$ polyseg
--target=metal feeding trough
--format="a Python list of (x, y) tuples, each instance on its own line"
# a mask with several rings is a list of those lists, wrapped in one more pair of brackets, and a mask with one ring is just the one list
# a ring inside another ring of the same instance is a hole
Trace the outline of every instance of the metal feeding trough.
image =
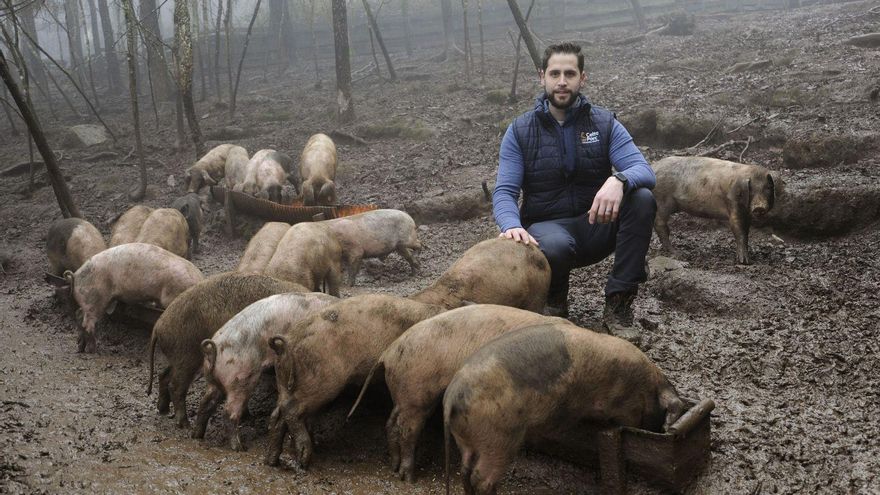
[[(149, 305), (124, 303), (120, 301), (110, 317), (118, 319), (132, 320), (151, 328), (163, 313), (163, 309)], [(67, 280), (49, 273), (45, 273), (44, 280), (50, 284), (55, 288), (55, 295), (71, 308), (76, 308), (75, 303), (71, 296)]]
[(283, 204), (259, 198), (243, 193), (229, 190), (220, 186), (211, 186), (210, 189), (212, 198), (226, 207), (228, 227), (232, 225), (235, 213), (244, 213), (264, 220), (284, 222), (292, 224), (303, 222), (323, 220), (343, 217), (378, 209), (377, 205), (344, 205), (322, 206), (305, 206), (300, 202), (296, 201), (290, 204)]
[(535, 448), (543, 452), (566, 459), (577, 464), (595, 467), (598, 461), (601, 480), (600, 485), (602, 494), (621, 494), (626, 492), (626, 477), (629, 470), (654, 483), (674, 492), (682, 492), (706, 464), (710, 456), (710, 413), (715, 407), (713, 400), (705, 399), (697, 403), (686, 401), (689, 408), (666, 433), (657, 433), (630, 427), (620, 427), (598, 430), (593, 426), (580, 426), (572, 430), (557, 432), (541, 441)]

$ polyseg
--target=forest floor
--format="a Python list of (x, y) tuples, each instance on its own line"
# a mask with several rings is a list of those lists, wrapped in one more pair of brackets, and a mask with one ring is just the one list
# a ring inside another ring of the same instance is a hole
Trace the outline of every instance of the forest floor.
[[(780, 209), (790, 197), (838, 190), (844, 206), (819, 202), (807, 214), (838, 226), (828, 231), (779, 226), (752, 229), (752, 266), (735, 265), (733, 237), (725, 224), (678, 215), (672, 223), (673, 241), (687, 283), (663, 283), (673, 275), (655, 270), (636, 302), (636, 317), (645, 328), (646, 351), (686, 398), (713, 398), (711, 461), (688, 489), (694, 493), (880, 493), (880, 255), (877, 203), (858, 203), (880, 189), (880, 155), (877, 150), (880, 104), (869, 93), (880, 85), (880, 52), (842, 44), (849, 36), (875, 31), (878, 19), (867, 12), (877, 2), (856, 2), (798, 9), (697, 17), (697, 33), (687, 36), (650, 36), (642, 42), (617, 47), (608, 42), (636, 34), (619, 29), (552, 35), (593, 41), (586, 49), (589, 95), (593, 102), (617, 111), (651, 160), (686, 150), (721, 122), (709, 143), (690, 152), (703, 152), (732, 139), (751, 143), (741, 159), (780, 172), (791, 195), (780, 197)], [(342, 397), (315, 424), (318, 443), (313, 465), (305, 472), (285, 453), (282, 469), (263, 466), (267, 416), (272, 407), (271, 382), (266, 381), (251, 404), (252, 418), (244, 426), (247, 453), (230, 452), (219, 412), (202, 442), (155, 412), (155, 397), (146, 397), (148, 329), (112, 320), (100, 330), (98, 354), (76, 354), (76, 323), (44, 281), (46, 229), (60, 214), (51, 189), (39, 175), (33, 195), (25, 194), (26, 176), (0, 177), (0, 248), (12, 257), (0, 277), (0, 493), (443, 493), (442, 427), (436, 420), (424, 435), (415, 485), (397, 481), (389, 471), (383, 431), (388, 402), (377, 396), (347, 424), (343, 419), (352, 397)], [(415, 200), (473, 188), (494, 179), (501, 133), (513, 117), (530, 108), (538, 87), (532, 74), (520, 76), (520, 96), (512, 104), (503, 99), (512, 78), (513, 50), (508, 41), (487, 44), (486, 83), (466, 79), (460, 61), (428, 62), (437, 51), (422, 50), (425, 59), (397, 60), (404, 81), (390, 84), (369, 76), (353, 85), (358, 121), (340, 130), (367, 137), (369, 146), (339, 144), (339, 202), (399, 207)], [(233, 140), (250, 151), (273, 147), (296, 157), (310, 134), (334, 130), (335, 92), (329, 66), (322, 89), (315, 89), (309, 62), (282, 75), (247, 73), (236, 119), (229, 120), (223, 108), (204, 101), (197, 105), (206, 136), (233, 125), (249, 135)], [(428, 285), (469, 247), (498, 233), (491, 216), (420, 226), (422, 271), (414, 278), (400, 257), (366, 261), (354, 288), (343, 288), (343, 295), (376, 291), (404, 295)], [(91, 150), (65, 150), (61, 164), (81, 212), (107, 236), (112, 218), (132, 206), (126, 193), (137, 181), (137, 167), (118, 158), (86, 162)], [(194, 160), (191, 150), (175, 151), (172, 108), (162, 108), (158, 127), (149, 108), (143, 112), (150, 185), (145, 204), (164, 207), (181, 194), (182, 173)], [(577, 466), (533, 452), (523, 452), (505, 478), (501, 493), (596, 493), (596, 468)], [(209, 211), (196, 264), (206, 275), (233, 269), (257, 223), (249, 222), (234, 240), (224, 235), (222, 209), (206, 202)], [(609, 260), (572, 273), (571, 319), (587, 327), (601, 318), (603, 286), (611, 265)], [(639, 114), (651, 108), (691, 119), (675, 131), (639, 131)], [(134, 143), (125, 101), (104, 103), (118, 112), (108, 118), (120, 136), (119, 157), (124, 156)], [(27, 161), (26, 141), (4, 135), (0, 144), (0, 164)], [(64, 126), (89, 121), (73, 118), (52, 122), (42, 115), (54, 144)], [(733, 63), (767, 59), (770, 65), (741, 74), (727, 71)], [(715, 156), (738, 161), (745, 145), (735, 142)], [(652, 484), (631, 476), (631, 493), (658, 493)], [(805, 155), (784, 157), (799, 139), (817, 146)], [(191, 415), (203, 389), (201, 379), (190, 391)], [(828, 151), (832, 137), (846, 146)], [(648, 256), (660, 255), (656, 238)]]

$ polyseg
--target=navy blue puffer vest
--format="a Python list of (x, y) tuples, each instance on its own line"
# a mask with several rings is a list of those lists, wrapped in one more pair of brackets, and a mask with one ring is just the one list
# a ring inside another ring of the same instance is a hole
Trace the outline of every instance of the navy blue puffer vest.
[(591, 105), (581, 94), (579, 105), (573, 108), (571, 117), (577, 135), (575, 170), (568, 172), (563, 163), (563, 144), (560, 140), (561, 129), (544, 105), (547, 96), (537, 97), (535, 109), (516, 118), (513, 125), (515, 135), (523, 155), (524, 173), (522, 185), (523, 201), (520, 214), (524, 225), (547, 220), (576, 216), (588, 212), (596, 193), (612, 173), (609, 155), (611, 132), (615, 117), (613, 113), (603, 108)]

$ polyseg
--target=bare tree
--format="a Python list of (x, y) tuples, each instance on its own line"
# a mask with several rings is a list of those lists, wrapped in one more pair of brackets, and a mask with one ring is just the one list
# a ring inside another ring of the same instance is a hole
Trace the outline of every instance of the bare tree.
[(222, 102), (222, 89), (220, 81), (220, 41), (221, 37), (220, 34), (222, 22), (223, 4), (223, 0), (217, 0), (217, 14), (215, 34), (214, 73), (214, 78), (217, 100)]
[(261, 3), (261, 0), (257, 0), (246, 34), (244, 43), (236, 74), (234, 87), (231, 94), (229, 110), (229, 116), (231, 120), (234, 117), (234, 113), (236, 108), (236, 99), (242, 70), (247, 51), (252, 29), (257, 17)]
[(95, 6), (94, 0), (88, 0), (89, 10), (90, 15), (91, 33), (92, 44), (94, 44), (94, 52), (95, 54), (99, 53), (101, 49), (100, 40), (100, 34), (98, 22), (98, 12)]
[(41, 128), (38, 118), (19, 89), (11, 73), (2, 49), (0, 49), (0, 76), (15, 102), (44, 161), (47, 171), (47, 175), (53, 188), (58, 203), (64, 217), (81, 217), (80, 213), (74, 202), (52, 151)]
[(371, 29), (381, 50), (389, 71), (390, 77), (392, 81), (396, 81), (397, 77), (389, 54), (387, 50), (379, 29), (378, 24), (374, 16), (367, 0), (362, 0), (363, 5), (369, 21)]
[(65, 27), (71, 59), (71, 64), (73, 67), (81, 85), (85, 80), (83, 73), (83, 64), (84, 58), (82, 50), (82, 41), (80, 27), (79, 10), (77, 0), (65, 0), (64, 4), (65, 18)]
[(541, 70), (541, 60), (539, 55), (533, 38), (516, 0), (507, 0), (515, 21), (519, 29), (521, 37), (525, 42), (537, 72)]
[(480, 44), (480, 65), (481, 84), (485, 84), (485, 61), (484, 38), (484, 34), (482, 16), (483, 9), (482, 8), (483, 4), (483, 0), (478, 0), (478, 28)]
[(314, 86), (316, 90), (321, 88), (321, 82), (319, 74), (318, 52), (317, 39), (315, 28), (315, 0), (309, 0), (309, 26), (312, 43), (312, 50), (315, 72), (315, 82)]
[(189, 9), (186, 1), (176, 1), (174, 11), (174, 20), (175, 32), (173, 52), (176, 60), (178, 89), (190, 129), (197, 157), (204, 154), (202, 137), (195, 111), (192, 92), (192, 81), (193, 53)]
[(137, 21), (135, 17), (132, 0), (121, 0), (123, 10), (125, 18), (127, 49), (126, 57), (128, 66), (130, 103), (136, 143), (136, 150), (140, 175), (140, 183), (137, 189), (130, 191), (129, 196), (132, 200), (139, 201), (145, 196), (147, 184), (147, 177), (140, 126), (137, 87)]
[(448, 59), (452, 52), (462, 52), (455, 43), (454, 39), (452, 19), (452, 7), (451, 0), (441, 0), (440, 2), (442, 19), (444, 32), (444, 58)]
[(468, 7), (467, 0), (461, 0), (463, 21), (464, 41), (465, 76), (467, 81), (470, 82), (472, 70), (472, 52), (469, 35), (468, 22)]
[(160, 101), (169, 101), (173, 96), (171, 85), (167, 70), (168, 65), (166, 59), (159, 21), (159, 15), (156, 0), (139, 0), (140, 25), (147, 51), (147, 59), (150, 80)]
[(231, 16), (232, 12), (232, 0), (227, 0), (225, 16), (224, 21), (226, 58), (228, 86), (228, 93), (231, 99), (233, 88), (232, 63), (232, 20)]
[[(22, 43), (21, 49), (27, 63), (28, 69), (33, 77), (36, 85), (44, 91), (48, 92), (48, 80), (45, 69), (37, 53), (29, 43)], [(31, 39), (38, 40), (37, 32), (35, 22), (35, 16), (37, 8), (37, 3), (31, 3), (20, 8), (16, 14), (22, 31), (26, 32)]]
[(405, 45), (407, 56), (413, 56), (413, 48), (409, 12), (409, 0), (401, 0), (401, 10), (403, 21), (404, 32), (405, 40)]
[(101, 17), (102, 29), (104, 44), (104, 54), (106, 62), (108, 89), (111, 94), (118, 94), (121, 89), (121, 85), (119, 69), (119, 63), (117, 58), (114, 44), (115, 40), (107, 0), (97, 0), (99, 12)]
[(355, 114), (351, 91), (351, 73), (346, 4), (345, 0), (332, 0), (332, 13), (334, 36), (337, 96), (337, 118), (342, 123), (347, 123), (355, 120)]

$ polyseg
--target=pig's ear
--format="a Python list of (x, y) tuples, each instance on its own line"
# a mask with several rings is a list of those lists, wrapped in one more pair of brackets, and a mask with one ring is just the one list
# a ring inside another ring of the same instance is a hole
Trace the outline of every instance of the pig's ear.
[(213, 371), (215, 366), (217, 350), (215, 343), (210, 339), (204, 339), (201, 344), (201, 348), (204, 355), (209, 364), (209, 370)]
[(269, 339), (269, 345), (276, 354), (279, 357), (283, 356), (286, 348), (286, 341), (284, 337), (280, 336), (275, 336)]
[(178, 209), (181, 213), (182, 214), (185, 216), (187, 215), (189, 209), (189, 205), (187, 204), (182, 204)]

